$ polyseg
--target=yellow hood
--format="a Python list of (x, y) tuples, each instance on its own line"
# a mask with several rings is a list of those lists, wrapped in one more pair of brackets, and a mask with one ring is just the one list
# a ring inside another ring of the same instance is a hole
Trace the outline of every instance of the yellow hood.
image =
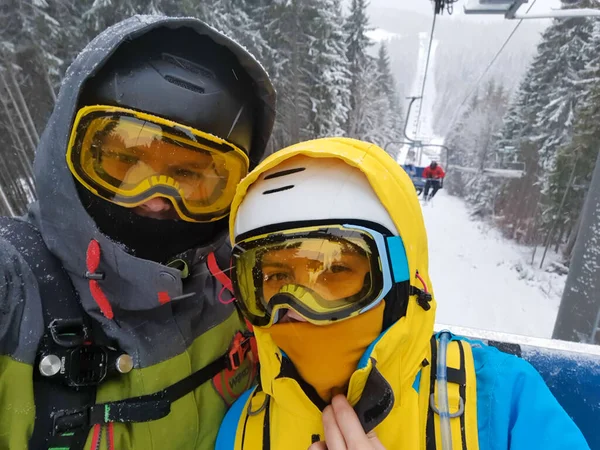
[[(234, 226), (238, 209), (249, 188), (262, 174), (294, 156), (301, 155), (317, 158), (338, 158), (362, 171), (366, 176), (374, 191), (391, 217), (404, 243), (412, 285), (423, 288), (414, 276), (417, 271), (427, 284), (429, 291), (433, 294), (428, 272), (428, 254), (427, 239), (420, 204), (411, 180), (401, 167), (383, 150), (376, 145), (348, 138), (325, 138), (300, 143), (286, 148), (271, 155), (260, 164), (239, 184), (231, 209), (230, 224), (231, 241), (235, 244)], [(416, 297), (411, 295), (406, 315), (384, 332), (372, 347), (367, 350), (368, 357), (352, 376), (347, 397), (353, 405), (359, 400), (374, 358), (378, 369), (388, 381), (395, 392), (400, 393), (408, 386), (412, 385), (424, 359), (428, 356), (430, 341), (433, 331), (436, 304), (434, 298), (431, 303), (431, 309), (427, 311), (417, 304)], [(281, 353), (269, 335), (256, 327), (255, 331), (259, 347), (259, 355), (261, 363), (261, 379), (263, 390), (270, 395), (274, 395), (274, 390), (278, 390), (280, 396), (288, 396), (291, 391), (282, 393), (290, 387), (274, 387), (281, 367)], [(317, 408), (311, 404), (306, 404), (309, 410)]]

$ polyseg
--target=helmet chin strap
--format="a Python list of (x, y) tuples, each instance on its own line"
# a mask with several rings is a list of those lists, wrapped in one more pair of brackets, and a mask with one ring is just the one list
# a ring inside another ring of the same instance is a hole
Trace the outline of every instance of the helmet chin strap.
[(140, 216), (131, 209), (114, 204), (98, 197), (76, 182), (80, 199), (87, 212), (94, 220), (99, 230), (114, 241), (124, 246), (126, 251), (134, 256), (164, 264), (168, 263), (170, 259), (188, 250), (206, 245), (217, 240), (223, 234), (227, 232), (228, 222), (228, 217), (210, 223), (193, 223), (182, 220), (156, 219)]

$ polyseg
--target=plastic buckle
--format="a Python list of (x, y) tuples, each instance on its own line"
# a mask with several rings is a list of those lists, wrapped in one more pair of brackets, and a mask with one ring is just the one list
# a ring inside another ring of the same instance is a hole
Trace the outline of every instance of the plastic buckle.
[(430, 294), (425, 294), (422, 296), (418, 296), (417, 302), (425, 311), (429, 311), (431, 308), (430, 301), (431, 303), (432, 298)]
[(89, 425), (89, 413), (88, 408), (80, 408), (82, 409), (66, 410), (61, 410), (57, 411), (52, 414), (52, 434), (53, 436), (78, 429), (83, 429)]
[(56, 344), (62, 347), (71, 348), (82, 345), (89, 340), (89, 333), (87, 328), (81, 319), (54, 319), (48, 326), (52, 339)]
[(431, 302), (433, 298), (431, 294), (413, 286), (411, 286), (411, 290), (410, 295), (417, 295), (417, 302), (425, 311), (429, 311), (431, 308), (430, 302)]
[[(464, 412), (464, 402), (462, 397), (459, 397), (459, 405), (458, 410), (454, 413), (446, 412), (445, 414), (450, 418), (456, 418), (461, 416)], [(430, 396), (430, 406), (434, 413), (440, 416), (442, 416), (442, 412), (438, 409), (435, 403), (435, 394), (432, 393)]]
[(228, 352), (227, 365), (228, 371), (237, 370), (241, 365), (245, 359), (246, 354), (251, 350), (251, 339), (253, 339), (253, 336), (246, 336), (239, 331), (235, 336), (231, 346)]
[(423, 302), (427, 302), (427, 303), (432, 301), (432, 295), (429, 293), (424, 292), (420, 292), (418, 296), (419, 300)]

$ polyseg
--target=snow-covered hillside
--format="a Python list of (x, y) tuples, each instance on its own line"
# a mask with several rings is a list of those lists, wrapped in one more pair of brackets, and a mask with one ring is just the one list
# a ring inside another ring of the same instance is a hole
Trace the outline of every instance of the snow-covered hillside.
[(472, 221), (463, 202), (459, 199), (448, 196), (442, 189), (431, 203), (423, 207), (429, 238), (430, 272), (438, 304), (437, 322), (454, 325), (539, 337), (551, 337), (552, 332), (566, 277), (537, 269), (540, 265), (530, 266), (532, 248), (518, 245), (503, 238), (498, 231), (479, 221)]

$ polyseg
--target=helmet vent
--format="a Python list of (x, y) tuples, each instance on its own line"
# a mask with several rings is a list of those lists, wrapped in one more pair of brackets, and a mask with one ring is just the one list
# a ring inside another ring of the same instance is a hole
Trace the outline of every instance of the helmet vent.
[(201, 87), (180, 79), (166, 74), (165, 78), (167, 81), (180, 87), (188, 90), (202, 94), (206, 91)]
[(161, 56), (164, 61), (169, 63), (193, 73), (209, 79), (214, 79), (216, 78), (213, 72), (201, 66), (190, 61), (164, 52)]
[(264, 177), (264, 180), (266, 180), (280, 177), (300, 172), (307, 170), (303, 167), (301, 168), (297, 168), (285, 170), (270, 174)]
[(293, 185), (289, 185), (280, 188), (268, 190), (263, 192), (263, 195), (266, 195), (279, 192), (285, 191), (293, 188), (295, 186)]

